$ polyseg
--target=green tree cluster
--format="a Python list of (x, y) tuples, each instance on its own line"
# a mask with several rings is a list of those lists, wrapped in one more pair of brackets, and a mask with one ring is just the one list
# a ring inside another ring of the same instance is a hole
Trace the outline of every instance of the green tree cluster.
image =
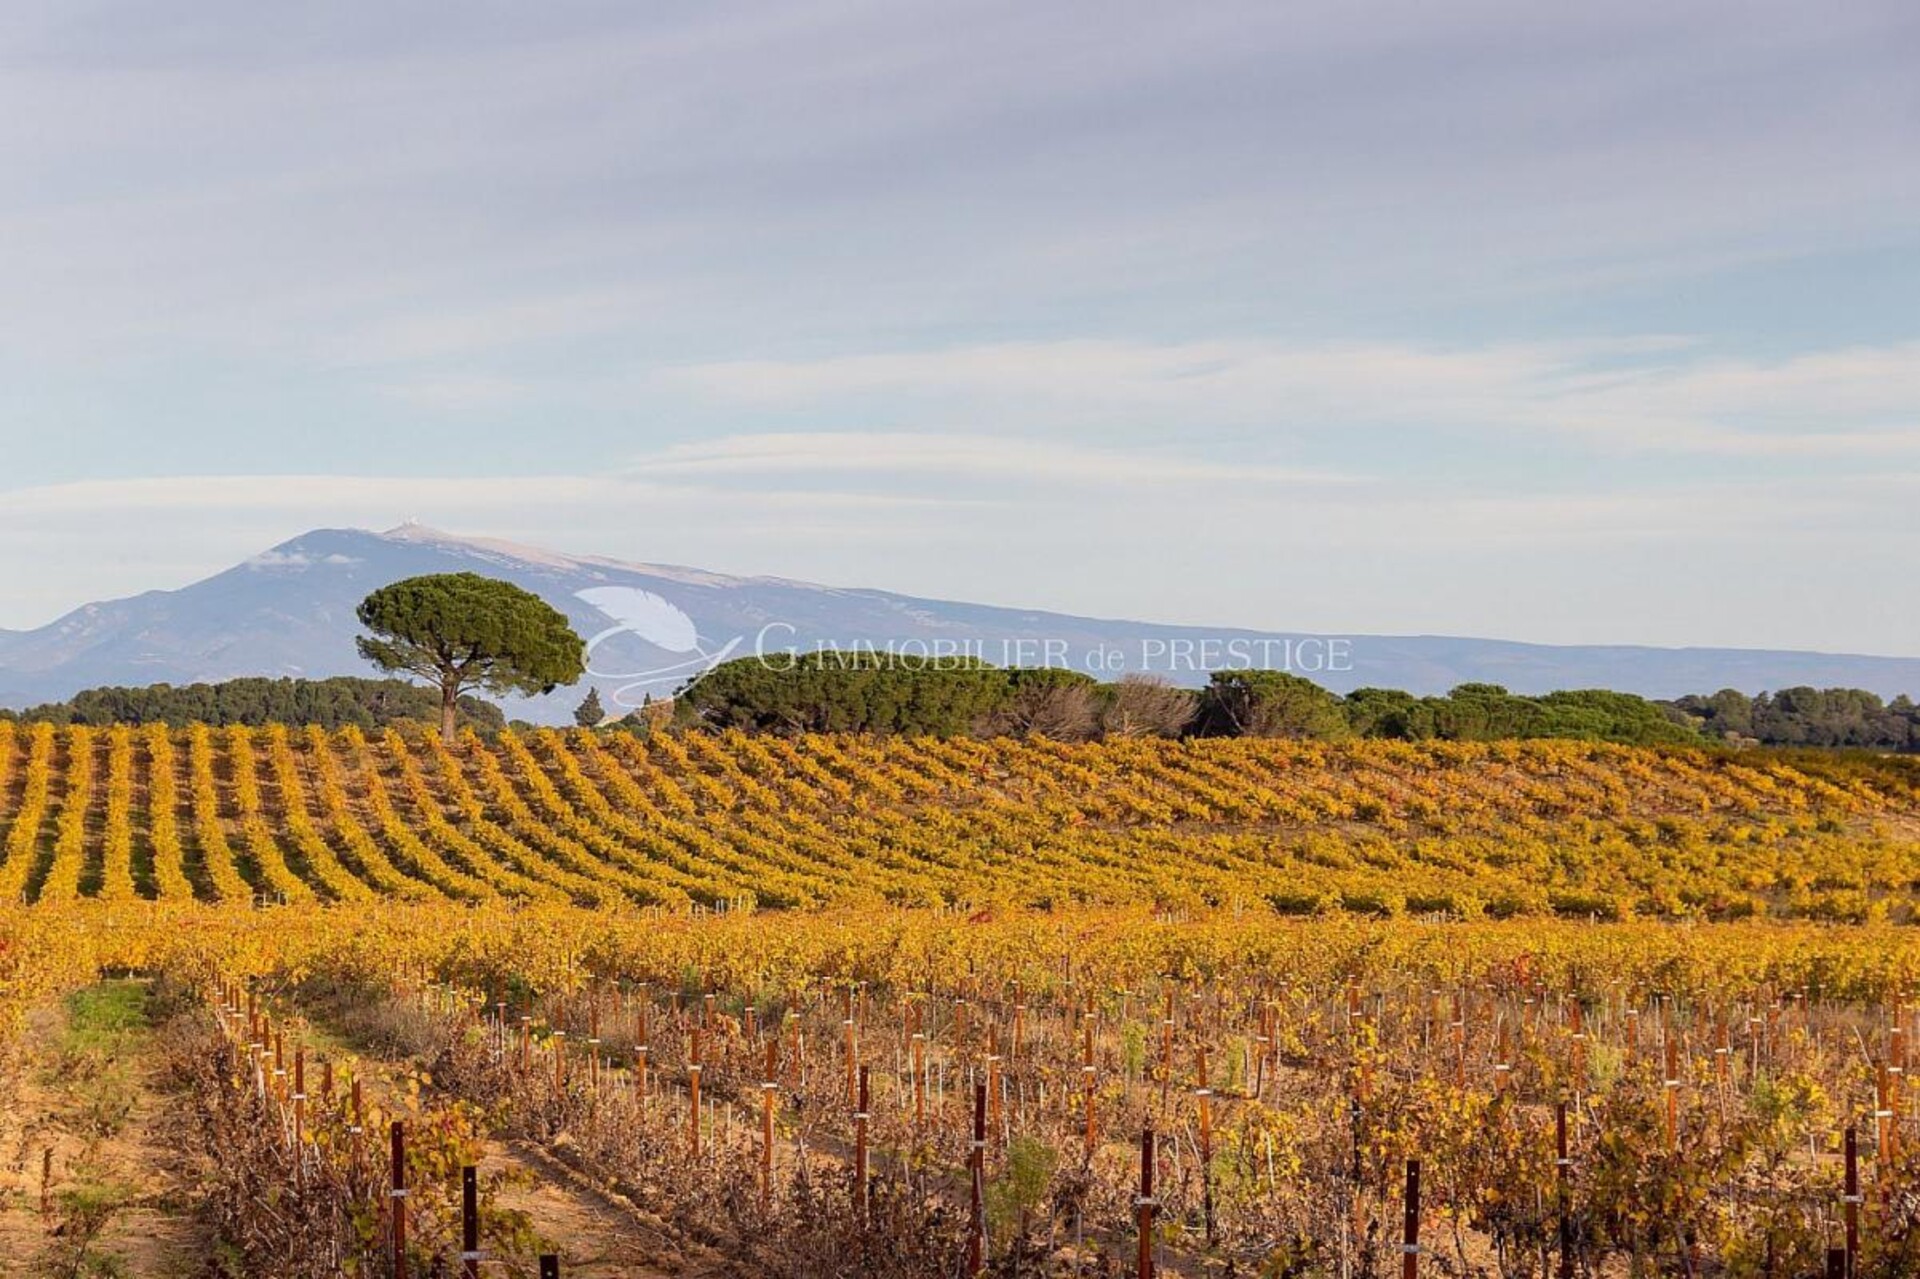
[(675, 724), (785, 733), (838, 731), (937, 735), (1042, 735), (1063, 740), (1122, 735), (1258, 736), (1327, 740), (1355, 737), (1464, 740), (1547, 737), (1643, 744), (1701, 742), (1699, 733), (1655, 702), (1632, 695), (1593, 689), (1524, 697), (1492, 684), (1464, 684), (1443, 697), (1420, 697), (1396, 690), (1362, 689), (1344, 698), (1296, 674), (1266, 670), (1218, 671), (1201, 691), (1183, 690), (1135, 678), (1105, 685), (1077, 672), (1054, 669), (999, 669), (973, 659), (913, 664), (866, 652), (824, 652), (772, 664), (753, 657), (722, 664), (676, 698)]
[(1857, 689), (1821, 689), (1802, 686), (1751, 696), (1727, 688), (1713, 694), (1686, 696), (1665, 705), (1674, 718), (1717, 740), (1754, 742), (1762, 745), (1865, 749), (1898, 752), (1920, 751), (1920, 706), (1904, 694), (1887, 703), (1874, 693)]
[(907, 662), (880, 652), (823, 651), (776, 659), (746, 658), (720, 664), (675, 698), (676, 725), (786, 733), (843, 732), (945, 736), (964, 735), (1005, 706), (1010, 696), (1009, 672), (966, 657)]
[[(214, 725), (315, 724), (331, 729), (352, 725), (371, 730), (406, 720), (435, 721), (440, 715), (439, 693), (404, 681), (340, 677), (319, 680), (247, 677), (227, 681), (176, 686), (165, 683), (142, 687), (106, 687), (84, 690), (66, 701), (33, 707), (10, 718), (87, 725), (202, 722)], [(463, 696), (457, 706), (459, 720), (484, 730), (498, 729), (505, 722), (499, 708), (476, 698)]]
[(1531, 696), (1514, 694), (1498, 684), (1466, 683), (1439, 697), (1420, 697), (1398, 690), (1362, 688), (1342, 699), (1349, 727), (1356, 735), (1411, 740), (1451, 740), (1476, 741), (1545, 738), (1616, 742), (1625, 744), (1698, 743), (1702, 740), (1694, 727), (1677, 721), (1658, 703), (1636, 695), (1603, 690), (1571, 690)]

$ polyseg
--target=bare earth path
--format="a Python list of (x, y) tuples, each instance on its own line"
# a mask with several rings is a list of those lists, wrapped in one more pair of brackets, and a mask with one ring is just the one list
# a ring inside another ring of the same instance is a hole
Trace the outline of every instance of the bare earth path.
[(162, 1129), (168, 1098), (155, 1090), (147, 987), (139, 982), (109, 982), (84, 990), (62, 1005), (36, 1011), (23, 1038), (23, 1054), (11, 1070), (0, 1126), (0, 1273), (10, 1276), (60, 1275), (183, 1279), (199, 1272), (205, 1259), (190, 1218), (190, 1189)]

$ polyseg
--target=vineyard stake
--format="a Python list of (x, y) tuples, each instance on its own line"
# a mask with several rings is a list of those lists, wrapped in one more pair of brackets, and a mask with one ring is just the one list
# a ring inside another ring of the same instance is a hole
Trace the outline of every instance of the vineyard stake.
[(306, 1103), (304, 1049), (297, 1048), (294, 1055), (293, 1096), (293, 1126), (296, 1186), (303, 1181), (304, 1162), (303, 1153), (305, 1138), (305, 1117)]
[(1665, 1038), (1665, 1072), (1664, 1079), (1665, 1101), (1665, 1135), (1669, 1152), (1677, 1150), (1678, 1128), (1678, 1096), (1680, 1085), (1677, 1061), (1677, 1042), (1670, 1032)]
[(471, 1165), (462, 1167), (462, 1251), (461, 1256), (464, 1279), (480, 1279), (479, 1222), (477, 1182), (477, 1169)]
[(1215, 1244), (1216, 1230), (1211, 1172), (1212, 1138), (1211, 1105), (1212, 1091), (1209, 1085), (1208, 1061), (1205, 1046), (1197, 1047), (1197, 1085), (1195, 1092), (1198, 1113), (1200, 1166), (1203, 1204), (1203, 1218), (1208, 1248)]
[(1582, 1090), (1586, 1074), (1586, 1045), (1587, 1037), (1582, 1006), (1577, 998), (1571, 1002), (1569, 1009), (1572, 1032), (1572, 1056), (1571, 1081), (1576, 1094)]
[(1020, 983), (1015, 983), (1014, 992), (1015, 999), (1011, 1050), (1009, 1056), (1010, 1060), (1017, 1061), (1021, 1054), (1023, 1045), (1026, 1005), (1022, 1000)]
[(408, 1193), (406, 1184), (405, 1163), (404, 1123), (396, 1119), (391, 1126), (391, 1160), (389, 1197), (392, 1209), (392, 1236), (393, 1279), (407, 1279), (406, 1236), (406, 1200)]
[(1569, 1155), (1568, 1108), (1565, 1100), (1556, 1103), (1556, 1172), (1559, 1246), (1560, 1256), (1559, 1279), (1574, 1279), (1573, 1247), (1573, 1230), (1571, 1214), (1571, 1160)]
[(1892, 1110), (1890, 1106), (1888, 1066), (1882, 1061), (1876, 1068), (1876, 1108), (1874, 1113), (1876, 1130), (1876, 1179), (1880, 1181), (1883, 1195), (1890, 1193), (1890, 1164), (1892, 1157)]
[(988, 1051), (985, 1059), (988, 1114), (988, 1126), (993, 1140), (998, 1141), (1001, 1136), (1002, 1111), (1001, 1083), (999, 1070), (1001, 1058), (998, 1051), (997, 1026), (990, 1023), (988, 1027)]
[(1846, 1275), (1851, 1279), (1857, 1273), (1859, 1211), (1861, 1197), (1859, 1189), (1856, 1128), (1849, 1124), (1844, 1133), (1844, 1192), (1845, 1248)]
[(911, 1036), (914, 1097), (914, 1121), (916, 1134), (920, 1132), (925, 1121), (926, 1083), (926, 1037), (922, 1028), (921, 1007), (916, 1003), (912, 1008), (911, 1020), (913, 1029)]
[(691, 1057), (689, 1067), (689, 1146), (692, 1158), (697, 1162), (701, 1153), (701, 1102), (700, 1089), (702, 1072), (701, 1055), (701, 1032), (696, 1028), (692, 1033)]
[(778, 1085), (776, 1081), (777, 1043), (770, 1037), (765, 1046), (765, 1063), (763, 1081), (761, 1085), (762, 1101), (762, 1140), (760, 1156), (760, 1192), (763, 1205), (770, 1202), (772, 1183), (774, 1132), (774, 1109)]
[(1094, 1036), (1095, 1028), (1093, 1019), (1090, 1014), (1085, 1023), (1082, 1070), (1085, 1096), (1085, 1125), (1084, 1142), (1085, 1158), (1090, 1166), (1095, 1151), (1096, 1136), (1097, 1072), (1094, 1060)]
[(1174, 992), (1170, 986), (1165, 995), (1165, 1009), (1162, 1022), (1161, 1063), (1162, 1074), (1161, 1105), (1165, 1111), (1175, 1066), (1173, 1058), (1173, 1040), (1176, 1023), (1174, 1013)]
[(1402, 1279), (1417, 1279), (1420, 1215), (1420, 1160), (1409, 1158), (1406, 1164), (1402, 1252), (1403, 1256)]
[(970, 1217), (966, 1274), (973, 1276), (980, 1274), (984, 1266), (985, 1254), (985, 1225), (984, 1192), (987, 1109), (987, 1089), (985, 1083), (977, 1083), (975, 1087), (972, 1138), (969, 1154), (970, 1188)]
[(350, 1094), (351, 1114), (349, 1133), (353, 1162), (357, 1172), (364, 1158), (362, 1089), (360, 1079), (356, 1076), (352, 1081)]
[(846, 1066), (847, 1100), (850, 1108), (858, 1109), (858, 1029), (854, 1016), (854, 990), (850, 986), (844, 993), (843, 1037)]
[(600, 1088), (600, 1058), (599, 1048), (601, 1041), (599, 1033), (599, 1003), (597, 997), (590, 1007), (590, 1018), (588, 1043), (589, 1051), (589, 1081), (591, 1090), (598, 1096)]
[(1140, 1146), (1139, 1193), (1135, 1200), (1137, 1227), (1136, 1279), (1154, 1279), (1154, 1246), (1153, 1233), (1156, 1202), (1154, 1198), (1154, 1135), (1151, 1126), (1143, 1129)]
[(869, 1126), (869, 1067), (863, 1064), (858, 1068), (858, 1109), (854, 1115), (855, 1133), (854, 1201), (857, 1215), (864, 1222), (868, 1208), (869, 1152), (868, 1146)]

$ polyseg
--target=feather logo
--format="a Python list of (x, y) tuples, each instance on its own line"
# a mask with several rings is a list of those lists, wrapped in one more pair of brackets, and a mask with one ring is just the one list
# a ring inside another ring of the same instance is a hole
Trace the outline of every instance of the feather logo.
[(695, 651), (700, 646), (696, 625), (686, 613), (659, 595), (640, 588), (615, 586), (590, 588), (576, 592), (576, 597), (588, 603), (619, 625), (604, 634), (629, 633), (670, 652), (683, 653)]
[[(574, 595), (613, 622), (587, 641), (587, 675), (617, 684), (610, 696), (615, 705), (634, 709), (650, 696), (683, 693), (723, 661), (744, 641), (738, 636), (711, 652), (703, 644), (693, 618), (662, 596), (638, 587), (609, 586), (583, 589)], [(596, 669), (593, 655), (602, 644), (620, 635), (630, 635), (668, 653), (682, 656), (682, 660), (643, 671), (613, 672)]]

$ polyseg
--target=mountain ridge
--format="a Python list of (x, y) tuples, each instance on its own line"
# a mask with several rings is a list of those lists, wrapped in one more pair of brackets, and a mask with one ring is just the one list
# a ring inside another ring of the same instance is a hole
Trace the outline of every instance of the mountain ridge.
[[(34, 630), (0, 630), (0, 704), (13, 707), (63, 699), (80, 689), (107, 684), (188, 683), (250, 675), (322, 677), (368, 671), (354, 650), (355, 606), (369, 591), (403, 576), (467, 570), (502, 576), (549, 599), (594, 643), (591, 682), (612, 705), (664, 696), (714, 660), (761, 651), (892, 644), (909, 653), (948, 644), (998, 664), (1065, 664), (1109, 678), (1140, 669), (1184, 683), (1201, 683), (1207, 672), (1200, 645), (1214, 645), (1213, 669), (1236, 664), (1281, 666), (1341, 692), (1368, 685), (1436, 694), (1463, 682), (1499, 683), (1524, 694), (1596, 686), (1663, 698), (1730, 687), (1750, 693), (1802, 684), (1867, 688), (1885, 697), (1920, 690), (1920, 658), (1788, 650), (1632, 645), (1550, 645), (1447, 635), (1353, 636), (1143, 622), (921, 597), (895, 592), (573, 554), (497, 539), (455, 535), (413, 521), (382, 532), (348, 528), (313, 529), (189, 585), (85, 604)], [(563, 720), (585, 685), (508, 707), (511, 713), (545, 721)], [(1235, 662), (1226, 651), (1235, 645), (1253, 660)], [(1335, 660), (1343, 643), (1351, 661)]]

